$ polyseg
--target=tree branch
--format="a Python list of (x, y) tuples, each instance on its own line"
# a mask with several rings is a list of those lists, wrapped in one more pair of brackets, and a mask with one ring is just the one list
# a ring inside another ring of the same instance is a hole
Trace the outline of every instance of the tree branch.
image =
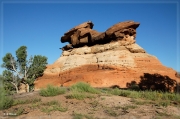
[(19, 77), (23, 77), (15, 68), (14, 63), (12, 57), (11, 58), (11, 64), (13, 68), (13, 69), (17, 74)]

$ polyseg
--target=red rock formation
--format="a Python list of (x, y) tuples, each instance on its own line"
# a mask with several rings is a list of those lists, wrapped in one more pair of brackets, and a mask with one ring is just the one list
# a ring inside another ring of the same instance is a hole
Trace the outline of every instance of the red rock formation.
[[(111, 38), (115, 38), (119, 40), (111, 40), (111, 42), (104, 44), (98, 44), (91, 46), (87, 46), (75, 48), (64, 50), (61, 56), (54, 64), (47, 66), (43, 76), (39, 78), (35, 81), (35, 90), (40, 88), (45, 87), (49, 84), (52, 84), (58, 86), (70, 86), (75, 83), (81, 81), (86, 82), (90, 84), (94, 87), (110, 87), (116, 85), (122, 88), (126, 88), (127, 84), (131, 82), (131, 81), (135, 81), (139, 83), (141, 79), (140, 77), (144, 75), (144, 73), (154, 74), (156, 73), (164, 76), (164, 75), (168, 76), (172, 79), (177, 80), (175, 81), (180, 82), (180, 80), (176, 75), (176, 71), (171, 68), (162, 65), (160, 61), (154, 56), (147, 54), (145, 50), (135, 43), (135, 38), (136, 32), (132, 29), (136, 29), (139, 25), (139, 23), (133, 22), (123, 22), (125, 23), (120, 22), (107, 30), (107, 31), (101, 34), (98, 37), (103, 39), (109, 37), (111, 37), (113, 33), (115, 35)], [(87, 29), (81, 28), (81, 32), (81, 33), (85, 32), (82, 29), (87, 30)], [(105, 37), (101, 37), (104, 34)], [(123, 35), (119, 34), (122, 33)]]

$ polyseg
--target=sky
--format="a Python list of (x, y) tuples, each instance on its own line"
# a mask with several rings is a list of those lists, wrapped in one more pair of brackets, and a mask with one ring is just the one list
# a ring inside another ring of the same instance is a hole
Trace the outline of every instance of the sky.
[[(66, 32), (75, 26), (87, 21), (91, 20), (94, 24), (93, 29), (98, 31), (103, 32), (116, 23), (125, 21), (132, 20), (136, 22), (140, 22), (140, 26), (137, 29), (136, 43), (146, 50), (146, 52), (157, 57), (164, 66), (170, 67), (177, 71), (180, 71), (180, 28), (180, 17), (179, 19), (180, 11), (180, 2), (177, 0), (165, 0), (161, 1), (155, 0), (151, 0), (147, 1), (143, 0), (123, 0), (113, 0), (109, 1), (105, 0), (87, 0), (81, 1), (71, 0), (56, 0), (52, 1), (48, 0), (1, 0), (0, 13), (0, 56), (0, 64), (2, 64), (2, 57), (4, 57), (6, 53), (12, 53), (15, 58), (15, 52), (19, 47), (23, 45), (27, 46), (28, 56), (40, 55), (48, 57), (48, 64), (52, 64), (60, 57), (62, 52), (59, 48), (63, 47), (67, 43), (60, 43), (60, 37)], [(4, 69), (0, 68), (0, 75)]]

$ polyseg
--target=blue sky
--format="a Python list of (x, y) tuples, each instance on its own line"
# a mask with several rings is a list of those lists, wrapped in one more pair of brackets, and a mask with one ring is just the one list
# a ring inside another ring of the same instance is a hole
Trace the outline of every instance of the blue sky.
[[(15, 52), (20, 46), (24, 45), (28, 47), (28, 56), (33, 55), (42, 55), (48, 57), (48, 63), (51, 64), (57, 60), (61, 56), (61, 51), (59, 48), (64, 46), (66, 44), (60, 42), (60, 37), (66, 32), (75, 26), (87, 21), (91, 20), (94, 24), (93, 30), (94, 29), (100, 32), (104, 31), (116, 23), (128, 20), (132, 20), (140, 23), (140, 25), (137, 29), (137, 34), (136, 41), (141, 47), (145, 49), (148, 54), (154, 55), (160, 60), (163, 65), (170, 67), (180, 72), (180, 54), (179, 49), (180, 45), (179, 32), (180, 23), (179, 25), (180, 4), (178, 0), (152, 1), (153, 0), (145, 1), (121, 1), (113, 0), (109, 2), (105, 1), (95, 1), (91, 0), (87, 1), (70, 1), (66, 0), (62, 1), (39, 0), (33, 1), (29, 0), (28, 2), (24, 0), (1, 0), (1, 11), (0, 18), (1, 22), (0, 41), (0, 64), (2, 64), (2, 58), (6, 53), (11, 52), (15, 57)], [(0, 74), (4, 70), (0, 67)]]

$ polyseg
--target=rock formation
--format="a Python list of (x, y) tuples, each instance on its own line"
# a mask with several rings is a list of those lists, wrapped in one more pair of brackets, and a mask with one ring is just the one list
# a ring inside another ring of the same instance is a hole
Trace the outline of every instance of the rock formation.
[(85, 45), (89, 46), (97, 44), (104, 44), (114, 40), (129, 41), (131, 42), (131, 44), (135, 42), (136, 33), (136, 29), (139, 25), (139, 23), (132, 21), (121, 22), (117, 24), (116, 24), (102, 33), (100, 33), (94, 30), (92, 30), (94, 24), (90, 21), (79, 25), (73, 28), (64, 34), (65, 35), (61, 37), (61, 41), (62, 43), (67, 42), (69, 42), (69, 44), (60, 49), (64, 50), (68, 50), (74, 48), (81, 47)]
[(94, 24), (91, 22), (86, 22), (75, 27), (66, 33), (61, 38), (61, 42), (68, 42), (70, 43), (62, 48), (63, 51), (61, 57), (53, 64), (46, 67), (48, 68), (44, 71), (44, 75), (35, 81), (35, 89), (45, 87), (49, 84), (60, 86), (70, 86), (75, 83), (81, 81), (86, 82), (90, 84), (94, 87), (110, 87), (115, 85), (122, 88), (126, 88), (128, 83), (132, 81), (140, 82), (142, 76), (146, 73), (153, 74), (157, 73), (163, 76), (165, 75), (179, 82), (179, 78), (176, 76), (176, 71), (171, 68), (162, 65), (160, 61), (154, 56), (149, 54), (135, 42), (136, 34), (136, 28), (141, 24), (133, 21), (124, 21), (126, 22), (121, 22), (114, 25), (102, 33), (100, 33), (92, 29)]

